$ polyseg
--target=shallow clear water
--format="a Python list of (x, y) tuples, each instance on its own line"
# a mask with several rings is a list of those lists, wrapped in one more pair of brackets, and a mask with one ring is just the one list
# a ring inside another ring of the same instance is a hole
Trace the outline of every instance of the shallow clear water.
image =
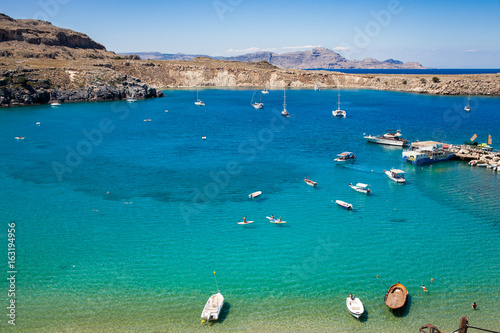
[[(283, 91), (272, 91), (264, 97), (265, 109), (256, 111), (249, 105), (253, 90), (199, 90), (206, 107), (195, 107), (193, 90), (167, 90), (165, 98), (138, 101), (64, 104), (60, 107), (38, 106), (0, 110), (0, 207), (6, 231), (8, 222), (16, 222), (17, 305), (16, 330), (28, 332), (101, 332), (216, 331), (303, 332), (310, 331), (369, 332), (414, 332), (428, 322), (447, 332), (458, 328), (459, 317), (467, 315), (472, 326), (500, 330), (500, 248), (500, 174), (454, 161), (417, 167), (401, 162), (401, 150), (364, 142), (363, 134), (380, 134), (399, 127), (406, 138), (461, 143), (477, 133), (482, 142), (491, 133), (494, 147), (500, 147), (500, 98), (471, 99), (472, 113), (462, 112), (467, 98), (359, 90), (342, 91), (342, 108), (347, 111), (347, 119), (332, 119), (331, 110), (336, 108), (336, 90), (291, 90), (287, 92), (288, 120), (280, 116)], [(200, 327), (200, 313), (209, 296), (217, 291), (213, 271), (226, 301), (222, 319), (208, 328)], [(401, 280), (412, 297), (405, 313), (396, 317), (382, 302), (389, 286)], [(352, 291), (363, 301), (367, 313), (362, 321), (355, 320), (345, 309), (345, 299)], [(394, 166), (406, 170), (407, 184), (392, 183), (382, 172)], [(332, 162), (336, 154), (346, 150), (356, 153), (356, 162), (340, 166)], [(352, 181), (372, 184), (373, 194), (368, 197), (347, 187)], [(346, 211), (332, 203), (338, 199), (354, 204), (354, 211)], [(271, 225), (265, 216), (281, 216), (287, 225)], [(264, 193), (254, 201), (247, 199), (249, 193), (259, 190)], [(235, 224), (245, 216), (256, 223), (245, 226)], [(304, 177), (320, 183), (317, 189), (304, 184)], [(0, 246), (7, 248), (7, 232), (0, 235)], [(480, 310), (472, 312), (470, 303), (477, 301)], [(13, 140), (18, 134), (27, 137), (24, 141)], [(0, 285), (5, 290), (9, 289), (5, 280)]]

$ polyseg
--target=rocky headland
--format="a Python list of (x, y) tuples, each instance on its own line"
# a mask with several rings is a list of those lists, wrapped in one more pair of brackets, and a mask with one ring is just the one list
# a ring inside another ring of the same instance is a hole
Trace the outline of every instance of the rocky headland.
[(0, 106), (13, 106), (39, 104), (54, 102), (90, 101), (156, 97), (164, 95), (157, 89), (188, 87), (265, 87), (269, 89), (292, 88), (313, 88), (316, 84), (323, 88), (346, 88), (386, 90), (443, 95), (500, 95), (500, 74), (466, 75), (397, 75), (347, 74), (322, 70), (316, 71), (279, 68), (266, 61), (248, 62), (222, 60), (200, 57), (190, 60), (142, 60), (136, 55), (121, 56), (109, 51), (102, 45), (94, 41), (84, 34), (55, 27), (48, 22), (33, 20), (15, 20), (0, 13)]
[[(144, 98), (162, 96), (164, 95), (137, 78), (115, 71), (108, 66), (101, 64), (102, 60), (124, 59), (113, 52), (107, 51), (105, 47), (89, 38), (86, 34), (56, 27), (48, 22), (37, 20), (15, 20), (4, 14), (0, 14), (0, 106), (13, 106), (39, 104), (54, 102), (91, 101), (110, 100), (128, 98)], [(136, 56), (129, 56), (128, 59), (140, 59)]]

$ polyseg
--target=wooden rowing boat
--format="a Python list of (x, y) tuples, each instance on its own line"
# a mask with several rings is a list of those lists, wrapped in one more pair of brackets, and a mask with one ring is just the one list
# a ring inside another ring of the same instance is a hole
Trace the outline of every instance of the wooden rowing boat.
[(407, 289), (400, 283), (398, 281), (398, 283), (391, 286), (387, 292), (384, 301), (387, 306), (392, 309), (398, 309), (404, 306), (406, 302), (408, 293)]

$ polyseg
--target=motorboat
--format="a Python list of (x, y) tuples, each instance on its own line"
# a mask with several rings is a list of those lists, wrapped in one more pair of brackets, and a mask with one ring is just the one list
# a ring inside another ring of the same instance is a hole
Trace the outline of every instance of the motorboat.
[(144, 122), (151, 122), (151, 119), (144, 119)]
[(262, 191), (258, 191), (254, 192), (248, 195), (249, 199), (253, 199), (261, 195), (262, 193)]
[(388, 132), (384, 134), (379, 136), (375, 136), (371, 135), (364, 136), (365, 139), (369, 142), (380, 144), (396, 146), (402, 147), (408, 145), (408, 141), (407, 140), (402, 138), (402, 135), (398, 129), (396, 132)]
[(333, 117), (346, 117), (346, 111), (340, 109), (340, 89), (338, 89), (338, 106), (337, 110), (333, 110), (332, 113)]
[(203, 320), (202, 322), (206, 321), (207, 322), (211, 321), (212, 320), (218, 320), (221, 310), (224, 304), (224, 299), (223, 295), (219, 292), (218, 293), (211, 296), (210, 297), (207, 302), (202, 312), (201, 317)]
[(17, 136), (16, 135), (15, 140), (23, 140), (26, 138), (21, 136)]
[(352, 161), (355, 159), (355, 155), (351, 152), (344, 152), (342, 153), (337, 155), (337, 158), (334, 159), (335, 162), (341, 162)]
[(337, 205), (341, 206), (343, 208), (348, 210), (352, 210), (353, 209), (353, 205), (346, 202), (339, 200), (337, 200), (335, 201)]
[(395, 182), (400, 183), (405, 183), (406, 179), (405, 180), (404, 173), (405, 173), (403, 170), (397, 169), (392, 168), (392, 169), (388, 171), (384, 170), (384, 172), (389, 178)]
[(346, 300), (346, 304), (347, 308), (351, 315), (358, 319), (361, 317), (364, 312), (364, 308), (363, 304), (360, 299), (351, 294), (351, 296), (347, 297)]
[(348, 185), (354, 190), (362, 193), (369, 194), (371, 193), (370, 185), (362, 183), (357, 183), (356, 185), (352, 185), (352, 183)]
[(61, 103), (57, 102), (54, 102), (49, 105), (53, 106), (61, 106)]
[(408, 293), (407, 289), (400, 283), (398, 281), (398, 283), (391, 286), (388, 290), (385, 297), (384, 301), (385, 303), (390, 309), (395, 310), (400, 308), (404, 306), (406, 302)]
[(265, 89), (260, 92), (263, 94), (269, 94), (269, 91), (266, 89)]
[(36, 125), (39, 126), (40, 126), (41, 123), (40, 122), (36, 122)]
[(127, 98), (127, 102), (131, 103), (136, 102), (136, 99), (132, 98)]
[(317, 186), (318, 184), (318, 183), (309, 179), (304, 179), (305, 183), (308, 185), (313, 186)]

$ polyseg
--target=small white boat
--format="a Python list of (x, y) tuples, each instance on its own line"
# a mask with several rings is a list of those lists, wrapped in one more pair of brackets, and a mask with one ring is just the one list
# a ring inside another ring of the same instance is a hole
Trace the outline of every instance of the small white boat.
[(346, 111), (340, 109), (340, 89), (338, 89), (338, 106), (337, 110), (333, 110), (332, 113), (333, 117), (346, 117)]
[(335, 201), (337, 205), (341, 206), (343, 208), (348, 210), (352, 210), (353, 209), (353, 205), (346, 202), (339, 200), (337, 200)]
[(202, 140), (206, 140), (206, 136), (202, 136)]
[(219, 292), (218, 293), (211, 296), (208, 300), (202, 312), (201, 317), (204, 321), (208, 322), (211, 320), (217, 320), (219, 317), (220, 312), (224, 304), (224, 299), (223, 295)]
[(464, 108), (464, 109), (466, 112), (470, 112), (471, 111), (470, 100), (470, 95), (468, 95), (468, 102), (467, 104)]
[(352, 183), (348, 185), (354, 190), (362, 193), (369, 194), (371, 193), (370, 185), (362, 183), (357, 183), (356, 185), (352, 185)]
[(392, 169), (388, 171), (384, 170), (384, 172), (389, 178), (395, 182), (400, 183), (405, 183), (406, 180), (404, 176), (405, 171), (398, 169)]
[(284, 90), (284, 96), (283, 109), (281, 113), (284, 117), (289, 117), (289, 114), (286, 109), (286, 90)]
[(344, 152), (342, 153), (337, 155), (337, 158), (334, 159), (335, 162), (343, 162), (352, 161), (355, 159), (355, 155), (351, 152)]
[(313, 186), (317, 186), (318, 184), (318, 183), (313, 181), (309, 179), (304, 179), (305, 183), (308, 185)]
[(477, 160), (472, 160), (468, 162), (468, 165), (471, 166), (475, 166), (477, 165), (479, 161)]
[(257, 191), (255, 192), (254, 192), (248, 195), (249, 198), (252, 199), (253, 199), (261, 195), (262, 193), (262, 191)]
[(280, 224), (284, 224), (288, 223), (286, 221), (282, 221), (280, 216), (278, 219), (271, 217), (267, 216), (266, 218), (271, 222), (269, 223)]
[(362, 303), (359, 298), (352, 296), (353, 297), (347, 297), (346, 300), (346, 305), (348, 310), (354, 317), (358, 319), (361, 317), (364, 312), (364, 307)]
[(196, 91), (196, 100), (194, 104), (198, 106), (205, 106), (205, 103), (198, 98), (198, 88)]
[(320, 87), (318, 83), (316, 83), (314, 87), (315, 92), (316, 91), (320, 91)]
[(242, 225), (254, 223), (254, 221), (239, 221), (241, 222), (237, 222), (237, 224)]
[(54, 102), (49, 105), (53, 106), (61, 106), (61, 103), (57, 102)]
[(39, 126), (40, 126), (41, 123), (40, 122), (36, 122), (36, 125)]
[(132, 98), (127, 98), (127, 102), (131, 103), (136, 102), (136, 99)]
[(21, 136), (17, 136), (16, 135), (15, 140), (23, 140), (26, 138)]
[(260, 92), (263, 94), (269, 94), (269, 91), (266, 89), (265, 89)]
[(151, 122), (151, 119), (144, 119), (144, 122)]
[(254, 90), (254, 93), (251, 101), (251, 105), (256, 109), (262, 109), (264, 107), (264, 103), (262, 103), (262, 94), (261, 92), (260, 98), (260, 102), (257, 102), (256, 97), (256, 90)]

